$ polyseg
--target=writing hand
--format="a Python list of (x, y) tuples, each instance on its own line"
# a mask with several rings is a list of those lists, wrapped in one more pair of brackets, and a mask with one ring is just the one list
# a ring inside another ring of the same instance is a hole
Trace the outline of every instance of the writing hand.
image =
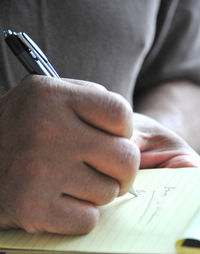
[(106, 204), (119, 195), (126, 193), (129, 189), (135, 176), (139, 163), (140, 156), (138, 148), (130, 140), (133, 131), (131, 108), (121, 96), (96, 87), (91, 84), (89, 88), (84, 82), (75, 82), (33, 75), (27, 77), (15, 88), (0, 99), (0, 158), (1, 162), (0, 169), (0, 227), (20, 227), (29, 232), (46, 231), (67, 234), (81, 234), (89, 232), (97, 223), (99, 215), (97, 206)]

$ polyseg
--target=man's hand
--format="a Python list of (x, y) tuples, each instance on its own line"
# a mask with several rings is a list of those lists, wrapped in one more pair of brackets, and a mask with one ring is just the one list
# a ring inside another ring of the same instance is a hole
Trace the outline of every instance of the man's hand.
[(132, 138), (133, 142), (137, 144), (141, 152), (141, 163), (140, 168), (164, 168), (196, 167), (200, 167), (200, 156), (180, 137), (172, 131), (160, 124), (156, 121), (144, 115), (135, 113), (134, 116), (134, 133)]
[(130, 139), (133, 130), (132, 123), (132, 110), (126, 101), (120, 96), (102, 89), (98, 89), (90, 83), (89, 88), (84, 82), (60, 80), (41, 76), (29, 76), (0, 100), (0, 227), (19, 227), (31, 232), (44, 231), (68, 234), (80, 234), (89, 232), (97, 223), (99, 215), (97, 205), (102, 205), (127, 192), (132, 183), (139, 165), (140, 156), (138, 148)]

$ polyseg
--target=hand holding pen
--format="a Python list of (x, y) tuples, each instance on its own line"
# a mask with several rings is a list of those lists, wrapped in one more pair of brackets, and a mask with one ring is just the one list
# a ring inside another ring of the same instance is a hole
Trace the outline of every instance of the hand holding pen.
[[(139, 166), (139, 150), (130, 140), (133, 128), (130, 118), (133, 111), (127, 102), (120, 96), (106, 90), (94, 83), (74, 80), (52, 78), (39, 75), (29, 75), (22, 82), (3, 97), (0, 102), (1, 106), (0, 126), (1, 136), (0, 140), (2, 161), (0, 167), (0, 172), (7, 172), (1, 174), (0, 183), (0, 204), (4, 204), (4, 214), (0, 214), (0, 226), (11, 227), (20, 227), (30, 232), (45, 231), (66, 234), (81, 234), (86, 233), (93, 229), (99, 218), (98, 206), (106, 204), (116, 197), (124, 194), (129, 190)], [(20, 49), (20, 56), (24, 55)]]
[[(42, 75), (59, 78), (59, 76), (53, 67), (50, 63), (45, 55), (42, 51), (37, 45), (27, 34), (23, 32), (17, 33), (10, 30), (6, 30), (4, 31), (3, 31), (5, 39), (12, 51), (24, 66), (30, 74), (37, 74)], [(133, 186), (132, 186), (129, 191), (133, 195), (137, 196), (136, 192)]]

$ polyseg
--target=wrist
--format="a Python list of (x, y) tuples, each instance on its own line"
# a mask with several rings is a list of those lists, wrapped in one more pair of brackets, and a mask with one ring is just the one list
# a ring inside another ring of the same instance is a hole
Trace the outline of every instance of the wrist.
[(140, 96), (135, 102), (135, 111), (141, 114), (148, 116), (157, 121), (164, 126), (173, 131), (184, 139), (189, 142), (190, 138), (191, 138), (190, 131), (192, 123), (188, 121), (187, 116), (188, 112), (190, 113), (190, 117), (192, 117), (194, 110), (187, 105), (189, 104), (184, 102), (188, 100), (186, 91), (186, 87), (190, 86), (192, 85), (182, 82), (174, 82), (172, 83), (168, 83), (153, 87), (151, 90), (146, 92)]

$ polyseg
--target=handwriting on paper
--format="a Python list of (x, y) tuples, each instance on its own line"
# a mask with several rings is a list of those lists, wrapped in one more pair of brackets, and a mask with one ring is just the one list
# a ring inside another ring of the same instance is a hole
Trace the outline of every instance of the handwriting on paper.
[(174, 192), (176, 189), (176, 187), (172, 186), (164, 186), (164, 188), (160, 190), (156, 190), (152, 191), (151, 195), (148, 196), (149, 199), (143, 213), (141, 215), (138, 221), (138, 223), (141, 223), (142, 221), (147, 225), (152, 221), (155, 216), (159, 216), (160, 213), (168, 206), (170, 201), (173, 196)]

